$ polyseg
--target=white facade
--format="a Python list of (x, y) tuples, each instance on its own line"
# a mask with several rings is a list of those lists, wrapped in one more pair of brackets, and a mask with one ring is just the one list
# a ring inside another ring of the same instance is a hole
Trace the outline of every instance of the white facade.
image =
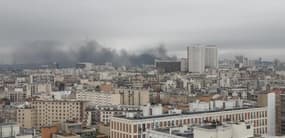
[(187, 51), (188, 67), (188, 72), (201, 73), (203, 73), (205, 70), (205, 47), (201, 47), (196, 46), (192, 47), (187, 47)]
[(96, 124), (99, 122), (104, 124), (107, 125), (110, 123), (110, 119), (114, 116), (129, 115), (132, 113), (134, 114), (138, 113), (142, 113), (141, 112), (140, 106), (124, 105), (113, 105), (109, 106), (110, 105), (106, 106), (100, 106), (90, 107), (86, 110), (87, 112), (87, 118), (88, 124), (89, 126), (95, 124)]
[(217, 128), (212, 128), (198, 127), (194, 128), (194, 133), (193, 131), (194, 137), (192, 138), (244, 138), (253, 137), (254, 135), (254, 130), (252, 126), (248, 124), (242, 123), (235, 123), (233, 124), (228, 124), (220, 126), (215, 127)]
[(194, 127), (187, 127), (187, 126), (171, 128), (167, 129), (147, 130), (147, 133), (146, 138), (185, 138), (189, 137), (198, 138), (244, 138), (253, 137), (254, 135), (253, 131), (253, 127), (249, 124), (242, 122), (238, 123), (228, 123), (216, 126), (209, 126), (209, 125)]
[(146, 136), (147, 132), (146, 130), (151, 129), (165, 128), (182, 126), (187, 125), (197, 125), (202, 124), (204, 120), (211, 121), (215, 120), (221, 122), (221, 123), (226, 122), (230, 120), (234, 122), (243, 120), (248, 123), (253, 124), (253, 128), (254, 134), (260, 134), (262, 135), (267, 133), (267, 108), (263, 107), (261, 108), (252, 108), (238, 109), (219, 111), (204, 112), (192, 113), (185, 113), (174, 115), (163, 115), (157, 116), (139, 117), (131, 118), (119, 117), (115, 117), (111, 118), (110, 125), (110, 138), (117, 138), (124, 137), (135, 138), (142, 137)]
[(275, 128), (276, 126), (276, 108), (275, 110), (276, 104), (276, 94), (274, 93), (269, 93), (268, 96), (268, 102), (267, 100), (268, 104), (267, 103), (268, 107), (268, 136), (275, 136), (276, 134)]
[(215, 46), (206, 46), (205, 49), (205, 67), (210, 68), (218, 68), (218, 48)]
[(0, 138), (6, 138), (13, 137), (17, 135), (19, 135), (20, 131), (19, 126), (15, 124), (0, 124), (0, 129), (1, 133), (0, 134)]
[(237, 108), (242, 108), (243, 106), (243, 100), (238, 99), (236, 100), (230, 100), (226, 101), (220, 100), (216, 100), (208, 102), (201, 102), (197, 101), (192, 103), (189, 103), (189, 111), (195, 112), (200, 111), (208, 111), (222, 109), (233, 109), (239, 107)]
[(70, 97), (71, 91), (53, 91), (55, 92), (51, 92), (51, 94), (55, 100), (60, 100), (68, 98), (69, 95)]
[(189, 103), (189, 110), (192, 112), (205, 111), (209, 111), (210, 110), (210, 106), (208, 102), (200, 102), (196, 101), (198, 102)]
[(152, 106), (149, 104), (145, 106), (143, 106), (141, 107), (143, 112), (143, 116), (152, 116), (161, 115), (163, 112), (162, 105), (161, 104)]
[(119, 105), (120, 103), (120, 94), (116, 93), (100, 92), (76, 92), (76, 99), (79, 100), (88, 101), (92, 104), (97, 105)]
[(173, 110), (168, 110), (168, 114), (182, 114), (182, 110), (178, 109), (171, 109)]

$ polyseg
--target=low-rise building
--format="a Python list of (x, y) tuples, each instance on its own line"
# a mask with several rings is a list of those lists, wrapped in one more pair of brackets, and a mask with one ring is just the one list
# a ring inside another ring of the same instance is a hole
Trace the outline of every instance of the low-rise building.
[(0, 138), (32, 138), (32, 135), (28, 135), (22, 134), (20, 132), (20, 127), (15, 123), (1, 123), (0, 126)]
[(117, 116), (126, 115), (126, 113), (131, 112), (136, 112), (134, 113), (141, 112), (141, 110), (139, 106), (120, 105), (113, 105), (111, 106), (102, 106), (90, 107), (86, 109), (87, 115), (88, 116), (87, 120), (90, 120), (88, 125), (95, 125), (101, 123), (105, 125), (109, 125), (110, 121), (110, 120), (113, 116)]
[(226, 122), (228, 123), (220, 124), (212, 123), (196, 126), (187, 126), (170, 128), (166, 128), (150, 130), (147, 130), (147, 134), (146, 137), (149, 138), (245, 138), (254, 137), (253, 128), (251, 124), (243, 122), (239, 122), (235, 123), (231, 122)]
[(179, 114), (166, 114), (154, 116), (150, 116), (144, 117), (134, 115), (132, 116), (113, 117), (111, 120), (110, 125), (111, 132), (110, 133), (111, 138), (117, 138), (124, 137), (133, 138), (146, 137), (146, 130), (151, 129), (174, 127), (186, 125), (198, 125), (207, 122), (217, 121), (222, 123), (229, 120), (234, 121), (238, 121), (243, 120), (253, 124), (253, 128), (254, 134), (267, 134), (267, 107), (255, 107), (247, 108), (243, 108), (238, 108), (221, 110), (201, 112), (191, 112)]

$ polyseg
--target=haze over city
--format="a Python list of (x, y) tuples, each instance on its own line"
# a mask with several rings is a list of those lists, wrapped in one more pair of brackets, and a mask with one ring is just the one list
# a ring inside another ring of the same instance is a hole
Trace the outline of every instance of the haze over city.
[[(121, 55), (122, 50), (130, 55), (135, 55), (139, 56), (147, 51), (151, 51), (163, 45), (170, 57), (186, 57), (186, 47), (193, 44), (210, 45), (215, 45), (220, 49), (220, 58), (233, 58), (234, 55), (242, 55), (257, 59), (259, 56), (267, 60), (271, 60), (277, 58), (284, 61), (285, 27), (284, 29), (285, 18), (283, 17), (285, 12), (284, 6), (285, 2), (281, 0), (274, 1), (258, 0), (244, 1), (214, 0), (201, 0), (197, 1), (189, 0), (158, 0), (154, 1), (150, 0), (139, 1), (127, 0), (107, 0), (103, 1), (93, 0), (86, 0), (82, 1), (72, 0), (50, 0), (46, 1), (42, 0), (29, 0), (21, 1), (5, 0), (0, 2), (0, 50), (1, 64), (11, 64), (16, 63), (21, 64), (30, 63), (34, 63), (34, 58), (43, 60), (49, 58), (49, 56), (43, 57), (41, 55), (52, 53), (56, 55), (49, 60), (61, 61), (63, 58), (71, 59), (65, 55), (70, 55), (70, 51), (77, 53), (82, 45), (85, 46), (87, 41), (95, 41), (102, 47)], [(28, 62), (22, 58), (26, 58), (30, 61)]]
[(285, 4), (285, 0), (146, 0), (0, 0), (0, 138), (285, 138)]

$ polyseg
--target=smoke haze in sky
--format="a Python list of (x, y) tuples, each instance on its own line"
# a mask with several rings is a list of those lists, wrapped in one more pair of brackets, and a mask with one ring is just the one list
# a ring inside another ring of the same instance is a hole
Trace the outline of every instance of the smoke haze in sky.
[[(185, 57), (186, 53), (186, 47), (194, 43), (217, 45), (219, 47), (223, 57), (227, 57), (236, 54), (242, 54), (254, 58), (261, 56), (268, 59), (279, 58), (285, 60), (284, 52), (285, 50), (285, 20), (284, 16), (285, 10), (285, 0), (279, 0), (272, 1), (266, 0), (256, 0), (244, 1), (224, 0), (148, 0), (139, 1), (129, 0), (86, 0), (82, 1), (74, 0), (26, 0), (22, 1), (10, 0), (0, 1), (0, 63), (13, 63), (14, 60), (21, 61), (15, 57), (22, 55), (37, 55), (42, 58), (48, 58), (52, 59), (59, 55), (61, 59), (76, 60), (94, 58), (93, 57), (74, 55), (65, 55), (75, 49), (80, 49), (80, 44), (74, 45), (78, 42), (86, 39), (95, 40), (103, 46), (101, 49), (106, 54), (114, 53), (119, 54), (141, 55), (146, 49), (151, 49), (158, 46), (158, 44), (163, 43), (171, 56)], [(40, 49), (44, 49), (53, 55), (39, 54)], [(38, 49), (34, 48), (29, 52), (33, 45), (37, 45)], [(32, 57), (27, 57), (21, 62), (25, 62)], [(74, 53), (81, 52), (88, 52), (89, 51), (80, 50)]]
[(154, 64), (154, 59), (174, 59), (177, 57), (171, 57), (167, 54), (167, 50), (165, 48), (162, 44), (153, 48), (144, 50), (140, 53), (131, 53), (123, 49), (119, 51), (115, 49), (105, 47), (100, 44), (96, 41), (92, 40), (76, 43), (75, 46), (68, 46), (69, 49), (64, 49), (64, 44), (56, 41), (49, 41), (35, 41), (26, 43), (22, 46), (13, 49), (12, 54), (13, 52), (13, 59), (14, 64), (50, 64), (54, 62), (61, 64), (69, 65), (73, 65), (79, 62), (89, 62), (97, 64), (103, 64), (107, 62), (113, 63), (113, 65), (118, 66), (124, 65), (127, 66), (136, 66), (146, 64)]

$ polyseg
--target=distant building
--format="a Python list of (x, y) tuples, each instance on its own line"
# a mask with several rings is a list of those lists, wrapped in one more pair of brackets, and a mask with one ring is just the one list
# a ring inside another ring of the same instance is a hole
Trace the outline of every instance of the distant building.
[(17, 103), (23, 103), (25, 101), (26, 97), (26, 93), (22, 91), (12, 91), (14, 92), (9, 92), (9, 96), (10, 102)]
[(30, 77), (30, 82), (33, 83), (42, 83), (44, 84), (49, 83), (54, 84), (55, 80), (55, 76), (51, 74), (47, 73), (43, 74), (32, 74)]
[(87, 115), (88, 116), (87, 120), (90, 120), (88, 125), (96, 125), (100, 123), (104, 124), (105, 125), (109, 125), (110, 121), (110, 119), (114, 116), (122, 115), (126, 115), (127, 112), (141, 112), (141, 110), (139, 106), (121, 105), (114, 105), (110, 106), (102, 106), (90, 107), (86, 109)]
[(107, 92), (103, 92), (83, 91), (79, 91), (75, 92), (76, 99), (78, 100), (87, 101), (91, 104), (96, 105), (145, 105), (149, 103), (149, 91), (144, 89), (114, 89), (113, 91)]
[(154, 116), (163, 114), (162, 104), (161, 106), (161, 104), (157, 105), (152, 105), (148, 104), (145, 106), (140, 107), (142, 108), (143, 116)]
[(167, 73), (174, 72), (180, 72), (181, 70), (181, 63), (182, 65), (181, 61), (177, 60), (155, 60), (155, 65), (159, 72)]
[(85, 63), (78, 63), (76, 64), (76, 68), (79, 69), (91, 70), (93, 66), (93, 63), (83, 62)]
[(76, 99), (78, 100), (87, 101), (91, 103), (89, 104), (100, 105), (119, 105), (121, 103), (120, 99), (120, 95), (119, 93), (105, 92), (100, 92), (84, 91), (79, 91), (75, 92)]
[(182, 58), (181, 61), (181, 71), (183, 72), (187, 72), (188, 70), (188, 65), (187, 60), (188, 62), (187, 58)]
[(203, 73), (205, 70), (205, 47), (193, 46), (191, 47), (187, 47), (187, 51), (188, 67), (188, 72), (199, 73)]
[(218, 48), (215, 46), (206, 46), (205, 49), (205, 67), (208, 68), (218, 68)]
[(100, 85), (100, 91), (105, 92), (109, 92), (113, 90), (112, 83), (104, 83)]
[(35, 96), (35, 95), (44, 93), (48, 93), (48, 94), (52, 92), (52, 84), (48, 83), (35, 83), (30, 85), (31, 96)]
[(200, 101), (189, 103), (189, 108), (190, 108), (189, 110), (193, 112), (202, 111), (209, 111), (225, 109), (242, 108), (243, 106), (243, 100), (230, 100), (226, 101), (222, 100), (212, 100), (208, 102), (200, 102)]
[(257, 106), (264, 107), (268, 105), (268, 94), (266, 93), (261, 93), (257, 95)]
[(121, 105), (146, 105), (150, 102), (150, 98), (149, 94), (150, 96), (149, 90), (143, 89), (115, 89), (115, 93), (119, 93), (120, 95), (121, 100), (119, 101), (121, 101)]

